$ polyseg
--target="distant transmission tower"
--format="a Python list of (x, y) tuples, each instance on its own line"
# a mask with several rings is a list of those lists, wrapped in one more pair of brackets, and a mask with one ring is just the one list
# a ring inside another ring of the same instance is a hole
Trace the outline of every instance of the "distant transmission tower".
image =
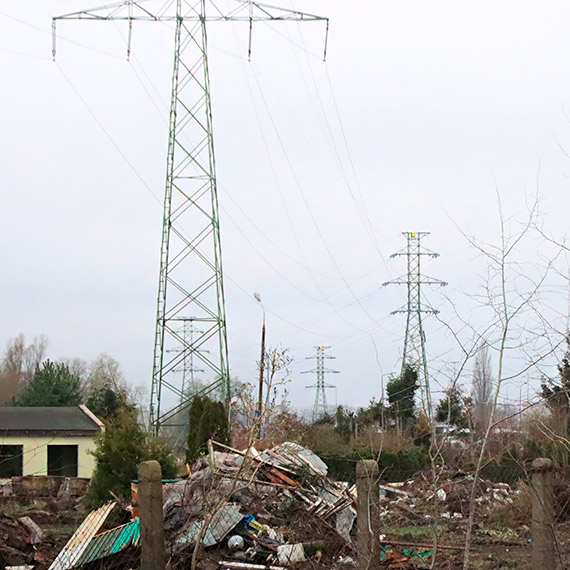
[(425, 344), (425, 334), (422, 322), (422, 314), (435, 314), (439, 312), (422, 303), (421, 285), (437, 285), (444, 286), (448, 283), (421, 274), (421, 256), (436, 258), (439, 254), (426, 249), (421, 244), (422, 237), (429, 236), (429, 232), (401, 232), (406, 236), (407, 242), (406, 248), (389, 256), (392, 258), (400, 256), (407, 256), (407, 276), (383, 283), (383, 287), (390, 284), (407, 285), (407, 304), (403, 307), (390, 313), (393, 314), (403, 313), (407, 316), (402, 363), (402, 373), (408, 365), (417, 371), (423, 409), (428, 418), (432, 419), (432, 410)]
[[(199, 369), (194, 366), (194, 351), (191, 351), (184, 360), (181, 368), (178, 368), (174, 371), (182, 373), (181, 397), (180, 398), (181, 403), (187, 398), (196, 394), (195, 373), (204, 373), (205, 369)], [(184, 322), (182, 328), (178, 331), (182, 336), (184, 340), (184, 345), (180, 348), (168, 350), (171, 352), (180, 352), (185, 350), (185, 346), (194, 346), (194, 336), (196, 333), (203, 334), (203, 332), (195, 327), (193, 323), (195, 319), (189, 316)], [(209, 352), (207, 351), (198, 351), (201, 352)]]
[(302, 374), (313, 373), (317, 375), (317, 379), (316, 383), (306, 388), (316, 388), (315, 398), (312, 416), (313, 423), (324, 416), (328, 415), (328, 411), (326, 395), (326, 388), (334, 388), (336, 387), (325, 383), (325, 373), (339, 373), (339, 371), (325, 368), (324, 363), (324, 359), (335, 359), (335, 357), (324, 353), (331, 346), (316, 346), (316, 355), (309, 357), (305, 359), (317, 359), (317, 365), (315, 369), (301, 372)]
[[(182, 389), (179, 369), (191, 353), (197, 357), (214, 379), (201, 393), (206, 394), (219, 388), (229, 410), (230, 387), (218, 204), (214, 153), (207, 45), (206, 21), (240, 21), (249, 23), (249, 56), (251, 52), (253, 22), (270, 21), (326, 21), (328, 34), (328, 18), (321, 17), (244, 0), (236, 0), (234, 8), (224, 15), (213, 3), (213, 16), (206, 17), (206, 0), (176, 0), (170, 3), (124, 0), (118, 3), (64, 15), (53, 19), (53, 53), (55, 59), (55, 26), (57, 20), (123, 21), (128, 23), (127, 58), (130, 52), (133, 21), (174, 22), (174, 60), (169, 121), (169, 135), (158, 292), (150, 408), (151, 430), (156, 433), (190, 403)], [(187, 319), (190, 314), (203, 330), (189, 341), (180, 332), (180, 323)]]

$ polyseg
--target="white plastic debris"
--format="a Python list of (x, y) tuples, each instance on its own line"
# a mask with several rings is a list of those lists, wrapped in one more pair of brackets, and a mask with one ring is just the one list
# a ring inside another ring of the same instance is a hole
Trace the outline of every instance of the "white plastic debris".
[(228, 548), (231, 550), (243, 550), (244, 546), (244, 540), (242, 536), (238, 535), (232, 535), (228, 540)]
[(441, 501), (445, 501), (447, 497), (447, 495), (444, 489), (438, 489), (436, 493), (437, 498)]
[(304, 561), (305, 557), (304, 549), (302, 544), (288, 544), (284, 545), (278, 546), (277, 552), (278, 558), (279, 563), (283, 565)]

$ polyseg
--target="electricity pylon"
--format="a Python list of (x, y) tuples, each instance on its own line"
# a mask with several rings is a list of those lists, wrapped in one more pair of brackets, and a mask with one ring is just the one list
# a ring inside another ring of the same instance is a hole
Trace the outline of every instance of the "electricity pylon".
[[(194, 366), (194, 359), (195, 351), (191, 351), (184, 360), (181, 367), (176, 369), (175, 372), (182, 372), (182, 381), (181, 390), (182, 394), (180, 399), (181, 403), (187, 396), (192, 396), (196, 393), (195, 378), (195, 373), (204, 373), (205, 369), (199, 369)], [(179, 331), (181, 333), (186, 345), (193, 347), (194, 341), (194, 335), (197, 333), (204, 333), (193, 325), (194, 317), (189, 317), (184, 322)], [(184, 345), (180, 348), (169, 350), (169, 352), (179, 352), (184, 351)]]
[[(191, 353), (196, 356), (213, 377), (212, 381), (200, 394), (206, 394), (219, 389), (230, 413), (230, 385), (218, 202), (213, 139), (206, 21), (239, 21), (249, 23), (249, 56), (251, 52), (253, 23), (265, 21), (326, 21), (325, 56), (328, 31), (328, 18), (321, 17), (244, 0), (236, 0), (235, 7), (225, 15), (213, 4), (212, 16), (206, 16), (206, 0), (175, 0), (171, 3), (125, 0), (114, 4), (64, 15), (53, 19), (53, 53), (55, 58), (55, 24), (57, 20), (123, 21), (128, 23), (127, 58), (130, 53), (133, 21), (174, 22), (174, 60), (169, 121), (169, 133), (161, 247), (150, 408), (151, 430), (155, 433), (191, 403), (181, 390), (180, 365)], [(189, 342), (180, 333), (180, 323), (187, 319), (190, 314), (203, 330)]]
[(405, 313), (407, 317), (403, 352), (402, 357), (402, 374), (407, 366), (417, 371), (423, 410), (428, 418), (432, 419), (432, 410), (427, 361), (425, 347), (425, 334), (422, 322), (422, 314), (437, 314), (438, 311), (422, 303), (421, 285), (435, 285), (446, 286), (446, 282), (423, 275), (421, 271), (421, 256), (435, 258), (440, 255), (421, 246), (422, 237), (429, 236), (429, 232), (401, 232), (406, 236), (407, 242), (406, 248), (391, 255), (391, 259), (402, 255), (407, 257), (407, 276), (383, 283), (383, 287), (390, 284), (407, 285), (407, 302), (405, 306), (392, 312), (391, 314)]
[(335, 357), (324, 353), (331, 346), (315, 346), (316, 354), (305, 359), (317, 359), (317, 365), (315, 369), (301, 372), (302, 374), (313, 373), (317, 375), (317, 383), (310, 386), (306, 386), (306, 388), (316, 388), (315, 398), (312, 416), (313, 423), (322, 417), (327, 415), (328, 411), (326, 395), (326, 388), (335, 388), (335, 386), (325, 383), (325, 373), (331, 373), (336, 374), (340, 371), (325, 368), (324, 363), (324, 359), (335, 359)]

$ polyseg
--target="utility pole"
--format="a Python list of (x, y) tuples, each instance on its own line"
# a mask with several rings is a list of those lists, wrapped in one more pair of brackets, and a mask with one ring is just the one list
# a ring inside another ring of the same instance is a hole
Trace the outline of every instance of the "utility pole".
[(263, 316), (261, 334), (261, 351), (259, 367), (258, 398), (258, 405), (256, 413), (258, 423), (258, 432), (257, 437), (261, 440), (262, 434), (262, 423), (263, 401), (263, 377), (265, 366), (265, 360), (266, 356), (265, 351), (266, 325), (266, 319), (265, 310), (259, 293), (255, 292), (253, 295), (255, 299), (260, 305)]
[(435, 285), (444, 286), (448, 283), (423, 275), (421, 271), (421, 258), (426, 257), (436, 258), (440, 255), (421, 246), (422, 238), (428, 236), (430, 232), (402, 232), (408, 242), (404, 249), (391, 255), (391, 259), (402, 255), (407, 258), (407, 276), (383, 283), (383, 287), (390, 284), (407, 285), (407, 302), (405, 306), (392, 312), (391, 314), (405, 313), (407, 318), (402, 359), (402, 374), (407, 366), (417, 371), (423, 410), (428, 418), (433, 419), (427, 362), (425, 347), (425, 334), (422, 321), (422, 314), (437, 314), (438, 311), (422, 303), (421, 285)]
[(331, 373), (336, 374), (340, 371), (325, 368), (324, 363), (324, 359), (335, 359), (335, 357), (324, 353), (331, 346), (315, 346), (316, 354), (305, 359), (317, 359), (317, 365), (315, 369), (301, 372), (302, 374), (313, 373), (317, 375), (317, 383), (310, 386), (306, 386), (306, 388), (316, 388), (315, 398), (312, 416), (313, 423), (322, 417), (327, 415), (328, 411), (326, 395), (326, 388), (337, 388), (335, 386), (325, 383), (325, 373)]
[[(191, 400), (184, 395), (177, 370), (190, 354), (194, 354), (211, 376), (212, 382), (199, 393), (205, 395), (219, 388), (230, 414), (230, 385), (218, 202), (213, 137), (206, 21), (235, 21), (249, 23), (249, 55), (251, 55), (253, 22), (274, 21), (326, 21), (325, 56), (328, 31), (328, 18), (321, 17), (244, 0), (236, 0), (235, 7), (225, 14), (212, 4), (212, 17), (206, 14), (206, 0), (176, 0), (171, 3), (124, 0), (117, 3), (63, 15), (53, 19), (53, 55), (55, 60), (55, 29), (57, 20), (123, 21), (128, 25), (127, 58), (130, 54), (133, 23), (138, 21), (174, 23), (174, 58), (169, 119), (169, 132), (161, 246), (150, 407), (151, 430), (156, 434), (180, 412), (189, 406)], [(188, 319), (190, 314), (203, 330), (189, 341), (180, 334), (180, 323)], [(181, 346), (182, 351), (171, 351)]]

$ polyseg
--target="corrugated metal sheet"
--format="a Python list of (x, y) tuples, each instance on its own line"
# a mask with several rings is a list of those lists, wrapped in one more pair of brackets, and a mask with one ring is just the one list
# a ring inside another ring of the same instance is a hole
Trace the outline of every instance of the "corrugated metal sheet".
[(104, 532), (93, 537), (90, 541), (86, 549), (74, 565), (74, 567), (80, 567), (90, 562), (104, 558), (120, 552), (132, 545), (138, 545), (140, 538), (140, 533), (139, 518), (129, 523)]
[[(205, 531), (202, 540), (202, 544), (207, 547), (212, 546), (222, 541), (227, 534), (240, 523), (244, 516), (235, 505), (227, 504), (222, 506), (214, 516)], [(180, 550), (195, 543), (204, 525), (204, 521), (195, 521), (178, 536), (175, 542), (175, 548)]]

